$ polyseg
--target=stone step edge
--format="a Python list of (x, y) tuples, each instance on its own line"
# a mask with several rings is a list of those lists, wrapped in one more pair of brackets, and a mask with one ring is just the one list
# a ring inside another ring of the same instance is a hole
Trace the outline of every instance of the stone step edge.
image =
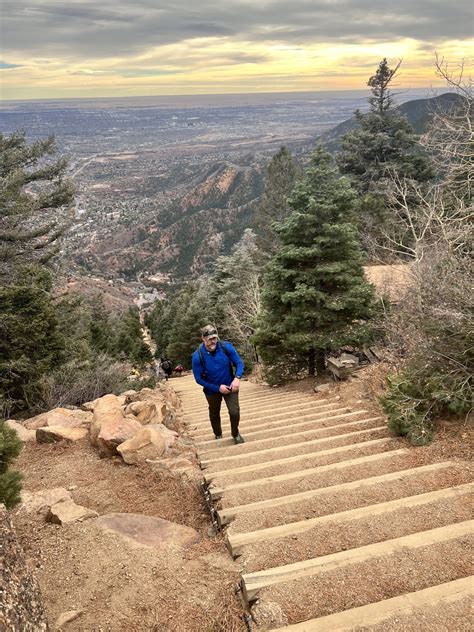
[(474, 595), (474, 576), (470, 576), (395, 597), (385, 600), (346, 610), (329, 615), (280, 628), (271, 630), (270, 632), (350, 632), (358, 628), (368, 628), (379, 625), (393, 617), (400, 617), (410, 615), (414, 615), (416, 610), (445, 603), (451, 603)]
[(242, 589), (245, 600), (249, 603), (255, 600), (259, 591), (272, 585), (293, 581), (317, 574), (341, 568), (350, 565), (364, 562), (371, 559), (434, 545), (443, 542), (447, 542), (473, 533), (474, 525), (474, 519), (417, 533), (360, 547), (283, 566), (268, 569), (254, 573), (242, 575)]
[[(348, 417), (354, 417), (360, 414), (367, 414), (369, 411), (356, 411), (358, 412), (346, 413), (325, 418), (313, 421), (324, 421), (333, 422), (333, 420), (343, 420), (345, 423), (332, 423), (326, 426), (316, 425), (307, 430), (301, 430), (296, 433), (294, 432), (294, 426), (299, 427), (306, 425), (311, 424), (312, 420), (292, 425), (280, 427), (282, 431), (290, 430), (290, 433), (275, 436), (256, 438), (251, 441), (246, 443), (252, 447), (256, 447), (277, 440), (283, 440), (293, 437), (297, 434), (298, 437), (307, 436), (329, 430), (340, 428), (344, 429), (359, 424), (366, 423), (365, 419), (345, 421)], [(233, 444), (222, 444), (211, 450), (207, 450), (202, 452), (198, 451), (199, 457), (207, 458), (230, 448), (234, 453), (241, 448)], [(252, 438), (252, 433), (245, 433), (245, 439), (248, 435)], [(213, 440), (214, 445), (219, 442)]]
[(220, 528), (233, 520), (236, 515), (262, 510), (292, 503), (317, 497), (318, 495), (333, 494), (342, 491), (346, 491), (398, 480), (421, 473), (433, 472), (437, 470), (444, 469), (455, 466), (455, 462), (447, 461), (397, 471), (390, 473), (376, 476), (322, 488), (315, 489), (256, 502), (231, 507), (227, 507), (216, 512)]
[[(200, 462), (200, 466), (204, 469), (215, 464), (249, 457), (250, 456), (281, 452), (289, 449), (293, 449), (297, 447), (318, 445), (329, 441), (333, 441), (345, 437), (358, 435), (365, 433), (386, 429), (386, 425), (371, 428), (358, 431), (340, 434), (307, 441), (300, 442), (283, 446), (278, 446), (271, 448), (227, 456), (215, 459), (208, 459)], [(377, 421), (381, 421), (382, 417), (373, 417), (362, 420), (358, 423)]]
[(469, 494), (474, 488), (474, 483), (465, 484), (401, 498), (335, 513), (256, 531), (233, 534), (228, 534), (226, 542), (229, 550), (234, 558), (240, 555), (244, 546), (274, 540), (293, 535), (305, 533), (317, 526), (333, 522), (345, 522), (392, 512), (399, 509), (410, 508), (433, 503), (439, 500), (446, 500)]
[(401, 449), (388, 451), (372, 455), (364, 456), (353, 459), (345, 460), (334, 463), (296, 471), (273, 476), (256, 479), (240, 483), (236, 483), (225, 487), (209, 487), (208, 492), (211, 500), (215, 500), (221, 497), (228, 492), (280, 482), (291, 480), (295, 478), (301, 478), (335, 470), (349, 468), (358, 465), (383, 460), (387, 458), (409, 454), (409, 449)]
[(220, 470), (213, 472), (206, 472), (203, 476), (205, 484), (210, 485), (215, 478), (219, 478), (266, 469), (271, 467), (284, 465), (302, 460), (305, 460), (313, 457), (317, 458), (321, 456), (324, 456), (357, 450), (369, 446), (382, 446), (396, 441), (390, 437), (379, 439), (375, 439), (328, 449), (312, 453), (292, 456), (280, 459), (235, 468), (226, 470)]

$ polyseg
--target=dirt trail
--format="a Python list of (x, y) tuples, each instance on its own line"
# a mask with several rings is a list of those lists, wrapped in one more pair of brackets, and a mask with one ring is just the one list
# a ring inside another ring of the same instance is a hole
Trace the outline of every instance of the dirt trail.
[(473, 527), (472, 512), (472, 468), (467, 459), (472, 433), (460, 423), (443, 423), (433, 445), (418, 449), (391, 435), (380, 412), (364, 391), (363, 379), (355, 390), (334, 387), (323, 397), (313, 393), (272, 389), (244, 382), (241, 389), (242, 433), (248, 440), (242, 445), (233, 445), (225, 429), (223, 439), (215, 442), (208, 422), (205, 401), (194, 382), (189, 377), (175, 384), (182, 400), (189, 432), (195, 438), (207, 487), (206, 495), (211, 512), (226, 534), (228, 549), (242, 567), (240, 586), (243, 602), (253, 616), (257, 630), (285, 629), (298, 631), (391, 630), (397, 620), (403, 620), (403, 631), (447, 630), (454, 632), (469, 629), (466, 604), (473, 591), (470, 560)]

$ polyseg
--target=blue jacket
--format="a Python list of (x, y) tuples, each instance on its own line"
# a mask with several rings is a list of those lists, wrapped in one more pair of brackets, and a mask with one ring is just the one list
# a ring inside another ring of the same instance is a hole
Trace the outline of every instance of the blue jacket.
[[(192, 357), (192, 368), (195, 379), (197, 383), (204, 387), (204, 393), (218, 393), (220, 385), (230, 385), (233, 379), (231, 371), (230, 362), (235, 368), (235, 376), (240, 378), (244, 370), (244, 365), (240, 357), (235, 349), (230, 342), (219, 340), (215, 352), (211, 353), (205, 347), (202, 342), (200, 346), (204, 362), (205, 368), (203, 368), (197, 348)], [(229, 353), (228, 357), (222, 348), (224, 343)]]

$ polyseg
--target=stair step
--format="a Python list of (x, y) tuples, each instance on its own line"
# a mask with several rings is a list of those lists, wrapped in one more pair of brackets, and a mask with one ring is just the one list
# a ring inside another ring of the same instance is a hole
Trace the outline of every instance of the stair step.
[(387, 556), (403, 550), (404, 554), (408, 551), (467, 536), (472, 535), (474, 526), (474, 520), (467, 521), (402, 537), (341, 552), (288, 565), (268, 569), (254, 573), (242, 575), (242, 588), (244, 597), (248, 603), (253, 602), (262, 589), (272, 585), (291, 581), (314, 575), (319, 572), (325, 572), (352, 564), (360, 563), (375, 557)]
[[(306, 427), (310, 428), (323, 427), (328, 426), (333, 419), (349, 419), (365, 413), (367, 411), (353, 411), (347, 408), (341, 408), (314, 414), (310, 416), (297, 417), (294, 421), (283, 420), (272, 423), (271, 421), (261, 425), (255, 425), (246, 423), (240, 424), (239, 428), (242, 434), (245, 434), (246, 442), (250, 439), (265, 438), (266, 435), (273, 433), (283, 433), (288, 430), (303, 431)], [(204, 451), (206, 447), (214, 445), (214, 439), (209, 440), (196, 443), (196, 447)], [(195, 433), (189, 432), (193, 439), (201, 439)], [(226, 446), (226, 443), (221, 442), (222, 447)]]
[[(309, 401), (304, 403), (299, 403), (291, 405), (280, 405), (276, 402), (273, 402), (267, 406), (258, 408), (248, 409), (245, 403), (240, 401), (241, 417), (247, 421), (254, 421), (267, 418), (276, 419), (283, 416), (289, 417), (294, 416), (298, 413), (307, 414), (314, 410), (316, 412), (329, 406), (344, 407), (342, 404), (334, 402), (322, 403)], [(208, 415), (203, 414), (201, 415), (193, 415), (193, 421), (199, 427), (203, 427), (206, 422), (209, 423)], [(221, 410), (225, 411), (225, 403)]]
[(261, 478), (250, 481), (232, 484), (222, 488), (216, 487), (209, 487), (210, 499), (215, 500), (234, 491), (249, 489), (253, 489), (260, 486), (264, 486), (302, 478), (314, 475), (320, 475), (324, 473), (332, 473), (338, 470), (343, 469), (350, 468), (355, 466), (374, 462), (378, 465), (382, 460), (396, 456), (405, 455), (409, 454), (409, 450), (404, 449), (385, 452), (373, 455), (356, 458), (327, 465), (318, 466), (311, 468), (289, 472), (283, 474)]
[[(414, 630), (421, 632), (425, 630), (435, 632), (431, 626), (421, 628), (419, 619), (420, 611), (443, 604), (457, 602), (474, 595), (474, 577), (470, 576), (385, 600), (372, 603), (315, 619), (273, 630), (270, 632), (351, 632), (356, 629), (372, 629), (373, 626), (380, 625), (394, 617), (400, 618), (408, 615), (416, 618)], [(398, 622), (397, 629), (405, 631), (405, 627)], [(453, 632), (454, 628), (442, 628)]]
[[(273, 460), (273, 457), (283, 453), (288, 453), (288, 457), (294, 455), (296, 450), (299, 454), (313, 452), (314, 448), (338, 441), (347, 441), (356, 440), (361, 437), (379, 432), (387, 432), (386, 425), (380, 425), (375, 427), (323, 438), (304, 441), (282, 446), (281, 445), (255, 451), (251, 453), (243, 451), (234, 455), (201, 461), (201, 466), (204, 470), (209, 467), (220, 469), (226, 469), (236, 463), (243, 462), (249, 465), (252, 463)], [(367, 422), (378, 421), (380, 417), (376, 417), (365, 420)]]
[[(335, 463), (340, 455), (343, 459), (349, 453), (356, 452), (360, 452), (360, 456), (366, 455), (366, 452), (385, 448), (390, 449), (393, 444), (398, 445), (393, 438), (385, 438), (370, 440), (306, 454), (292, 456), (235, 468), (213, 472), (209, 471), (204, 473), (204, 480), (206, 484), (216, 482), (221, 485), (223, 480), (234, 477), (241, 482), (259, 479), (262, 475), (267, 476), (277, 475), (282, 470), (290, 472), (292, 468), (301, 469), (313, 466), (315, 460), (319, 461), (327, 459)], [(320, 463), (321, 466), (327, 463)], [(335, 461), (331, 460), (334, 457)]]
[(364, 458), (359, 462), (346, 467), (342, 466), (333, 469), (319, 468), (311, 468), (307, 471), (300, 471), (299, 476), (293, 476), (266, 482), (261, 485), (254, 485), (241, 489), (227, 491), (221, 498), (220, 504), (223, 510), (229, 507), (258, 502), (268, 499), (295, 494), (315, 489), (320, 489), (358, 481), (398, 471), (408, 470), (421, 465), (418, 458), (414, 458), (412, 451), (401, 451), (385, 452), (380, 460), (369, 456), (369, 461)]
[(388, 483), (394, 481), (404, 481), (404, 479), (409, 477), (444, 470), (456, 466), (454, 462), (446, 461), (437, 463), (384, 474), (364, 479), (306, 491), (294, 494), (287, 495), (247, 504), (239, 505), (222, 509), (217, 512), (218, 521), (221, 526), (227, 524), (240, 514), (261, 512), (267, 509), (284, 506), (291, 506), (300, 501), (314, 501), (316, 498), (331, 494), (333, 495), (343, 492), (362, 489)]
[[(250, 562), (246, 547), (254, 549), (254, 557), (262, 569), (266, 566), (266, 557), (274, 561), (277, 555), (276, 550), (283, 550), (286, 556), (295, 558), (296, 548), (306, 551), (311, 547), (304, 546), (313, 544), (313, 550), (317, 549), (317, 555), (324, 555), (314, 543), (324, 542), (321, 548), (328, 547), (327, 540), (329, 536), (345, 549), (347, 540), (354, 542), (353, 530), (357, 533), (363, 531), (365, 539), (373, 537), (374, 530), (383, 537), (384, 533), (376, 523), (376, 517), (381, 516), (393, 520), (393, 513), (402, 511), (406, 521), (410, 516), (410, 510), (420, 507), (425, 510), (427, 505), (432, 505), (433, 511), (448, 523), (452, 522), (453, 513), (450, 509), (451, 505), (443, 509), (442, 504), (459, 498), (463, 500), (472, 493), (474, 486), (473, 482), (462, 485), (409, 496), (334, 513), (255, 531), (234, 534), (229, 532), (227, 536), (227, 546), (234, 557), (242, 554), (245, 549), (247, 567)], [(455, 515), (465, 515), (466, 520), (471, 518), (470, 503), (465, 503), (466, 511)], [(262, 560), (262, 545), (278, 541), (274, 547), (270, 546), (265, 549), (265, 556)], [(367, 530), (360, 522), (367, 518), (371, 527)], [(344, 538), (337, 538), (336, 527), (340, 530), (344, 530)], [(303, 557), (307, 552), (302, 552)]]
[[(324, 405), (324, 407), (313, 408), (307, 413), (293, 417), (290, 415), (282, 415), (281, 419), (265, 417), (257, 420), (249, 420), (246, 416), (241, 414), (240, 428), (264, 429), (274, 426), (289, 424), (300, 421), (309, 420), (315, 418), (323, 417), (326, 415), (331, 415), (336, 411), (344, 410), (348, 412), (354, 409), (348, 407), (329, 405)], [(184, 421), (190, 433), (197, 439), (208, 435), (212, 432), (209, 419), (205, 422), (199, 425)], [(227, 416), (223, 414), (222, 419), (224, 422)]]
[[(290, 444), (294, 444), (295, 440), (304, 437), (313, 438), (337, 435), (346, 430), (357, 429), (375, 421), (380, 421), (381, 418), (365, 418), (352, 421), (345, 421), (360, 414), (368, 412), (363, 410), (359, 413), (350, 413), (341, 415), (337, 415), (331, 418), (326, 418), (328, 425), (320, 425), (311, 427), (307, 430), (298, 429), (295, 432), (292, 426), (286, 426), (281, 430), (284, 434), (260, 438), (261, 437), (253, 438), (248, 442), (243, 445), (227, 445), (203, 452), (200, 452), (200, 458), (208, 459), (218, 455), (220, 459), (236, 454), (240, 455), (255, 452), (261, 448), (264, 449), (269, 445), (275, 444), (279, 447)], [(344, 423), (336, 422), (343, 419)]]

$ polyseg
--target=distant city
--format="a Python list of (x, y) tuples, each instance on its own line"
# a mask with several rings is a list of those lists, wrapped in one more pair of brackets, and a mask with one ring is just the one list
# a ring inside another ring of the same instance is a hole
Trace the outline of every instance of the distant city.
[[(74, 217), (64, 243), (64, 260), (81, 273), (98, 275), (106, 279), (148, 283), (147, 279), (169, 280), (199, 273), (217, 256), (228, 251), (249, 224), (255, 205), (262, 191), (265, 166), (283, 144), (296, 155), (308, 153), (322, 133), (350, 117), (356, 109), (366, 110), (368, 91), (333, 92), (81, 99), (3, 102), (0, 106), (0, 131), (7, 135), (17, 130), (24, 130), (30, 142), (54, 133), (60, 155), (67, 156), (77, 189)], [(410, 90), (397, 95), (398, 103), (431, 95), (428, 90)], [(216, 232), (211, 248), (203, 248), (203, 239), (208, 239), (211, 226)]]

